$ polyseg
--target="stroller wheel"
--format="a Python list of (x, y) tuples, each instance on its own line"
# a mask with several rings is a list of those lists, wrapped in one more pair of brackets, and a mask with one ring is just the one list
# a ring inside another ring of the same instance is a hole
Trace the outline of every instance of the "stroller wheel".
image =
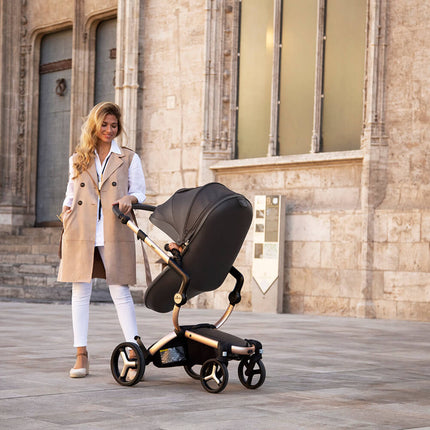
[(190, 365), (185, 365), (184, 368), (185, 372), (192, 378), (198, 380), (200, 379), (200, 373), (198, 373), (195, 371), (194, 371), (193, 367), (198, 365), (188, 366)]
[(238, 374), (240, 381), (246, 388), (251, 389), (255, 389), (261, 386), (265, 382), (266, 373), (264, 365), (261, 359), (256, 360), (251, 357), (244, 357), (239, 364), (238, 370)]
[(200, 380), (202, 385), (205, 390), (211, 393), (216, 393), (220, 392), (227, 386), (228, 380), (228, 373), (227, 366), (223, 363), (215, 359), (209, 359), (202, 365), (200, 373)]
[(134, 385), (142, 379), (145, 369), (145, 361), (141, 350), (138, 345), (130, 342), (125, 342), (118, 345), (114, 350), (111, 357), (111, 371), (114, 378), (120, 385), (129, 386)]

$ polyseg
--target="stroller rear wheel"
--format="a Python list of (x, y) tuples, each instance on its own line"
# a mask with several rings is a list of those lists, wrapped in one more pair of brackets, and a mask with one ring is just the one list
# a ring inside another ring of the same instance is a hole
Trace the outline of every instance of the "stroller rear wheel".
[(193, 368), (194, 366), (198, 366), (196, 365), (189, 366), (191, 365), (189, 365), (185, 365), (184, 368), (185, 372), (192, 378), (198, 380), (200, 379), (200, 373), (195, 371)]
[[(238, 368), (238, 374), (240, 381), (246, 388), (251, 389), (255, 389), (261, 386), (265, 382), (266, 373), (264, 365), (261, 359), (256, 360), (255, 358), (251, 357), (244, 357), (240, 362)], [(258, 379), (253, 377), (257, 377), (258, 375)]]
[(209, 359), (202, 365), (200, 373), (200, 380), (202, 385), (205, 390), (211, 393), (218, 393), (222, 391), (227, 385), (228, 381), (228, 373), (227, 366), (223, 363), (215, 359)]
[(120, 385), (129, 386), (134, 385), (142, 379), (145, 369), (145, 362), (142, 351), (138, 345), (130, 342), (125, 342), (118, 345), (114, 350), (111, 357), (111, 371), (114, 378)]

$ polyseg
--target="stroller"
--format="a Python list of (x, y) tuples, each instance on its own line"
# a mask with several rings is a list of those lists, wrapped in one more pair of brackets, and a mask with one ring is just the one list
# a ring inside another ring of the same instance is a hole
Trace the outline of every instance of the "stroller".
[[(111, 370), (114, 378), (120, 385), (131, 386), (142, 380), (146, 365), (152, 363), (157, 367), (182, 366), (190, 377), (200, 381), (204, 389), (211, 393), (221, 392), (228, 383), (228, 363), (232, 360), (239, 360), (238, 373), (240, 382), (248, 389), (256, 389), (264, 383), (266, 374), (262, 359), (262, 344), (255, 340), (243, 339), (219, 330), (241, 299), (240, 293), (243, 283), (243, 276), (233, 265), (252, 221), (252, 206), (245, 197), (230, 190), (220, 183), (210, 183), (200, 187), (179, 190), (164, 203), (158, 206), (135, 204), (133, 208), (152, 212), (149, 219), (154, 225), (163, 231), (177, 244), (179, 249), (160, 248), (127, 216), (121, 213), (117, 205), (112, 208), (121, 221), (134, 231), (138, 238), (155, 251), (165, 264), (164, 268), (148, 287), (144, 297), (145, 306), (159, 313), (172, 312), (174, 330), (147, 348), (139, 337), (135, 337), (136, 343), (124, 342), (115, 347), (111, 357)], [(234, 288), (229, 295), (229, 303), (225, 312), (215, 324), (179, 325), (179, 312), (187, 300), (201, 293), (218, 289), (229, 273), (235, 280)]]

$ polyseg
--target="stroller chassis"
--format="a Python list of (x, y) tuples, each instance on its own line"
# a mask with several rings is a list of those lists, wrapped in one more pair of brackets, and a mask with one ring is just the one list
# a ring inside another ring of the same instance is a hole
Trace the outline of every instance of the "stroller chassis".
[[(266, 374), (262, 358), (263, 349), (261, 343), (255, 340), (242, 339), (218, 330), (228, 319), (241, 298), (240, 294), (243, 283), (243, 276), (236, 268), (232, 266), (229, 273), (236, 281), (234, 288), (229, 295), (229, 305), (219, 320), (214, 324), (201, 324), (193, 326), (179, 326), (179, 313), (181, 308), (187, 301), (187, 290), (189, 283), (189, 277), (182, 269), (175, 260), (167, 254), (127, 216), (121, 213), (117, 205), (112, 209), (122, 223), (132, 230), (138, 238), (148, 246), (171, 268), (181, 277), (181, 284), (174, 298), (172, 317), (174, 331), (166, 335), (147, 349), (139, 336), (135, 338), (137, 344), (130, 342), (124, 342), (118, 345), (114, 350), (111, 357), (111, 370), (114, 378), (119, 384), (129, 386), (137, 384), (143, 377), (146, 365), (152, 362), (158, 367), (170, 367), (183, 366), (187, 374), (194, 379), (199, 380), (204, 389), (211, 393), (221, 392), (227, 385), (229, 376), (227, 368), (229, 361), (234, 360), (239, 361), (238, 374), (240, 382), (248, 389), (255, 389), (261, 386), (264, 382)], [(197, 344), (202, 345), (205, 352), (202, 358), (190, 357), (187, 351)], [(154, 206), (143, 204), (135, 204), (132, 208), (154, 211)], [(202, 365), (198, 373), (192, 368), (196, 365)], [(167, 355), (167, 361), (163, 361), (161, 354)]]

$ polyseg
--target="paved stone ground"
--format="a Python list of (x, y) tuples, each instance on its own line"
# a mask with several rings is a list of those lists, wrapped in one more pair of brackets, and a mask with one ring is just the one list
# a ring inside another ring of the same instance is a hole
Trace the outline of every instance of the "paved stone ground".
[[(229, 429), (233, 428), (268, 429), (430, 429), (430, 323), (335, 318), (284, 314), (262, 314), (235, 312), (222, 329), (245, 338), (255, 338), (263, 343), (267, 376), (265, 384), (257, 390), (249, 390), (242, 386), (237, 377), (237, 362), (231, 362), (229, 384), (221, 394), (211, 394), (204, 391), (199, 382), (188, 377), (182, 368), (159, 369), (152, 365), (147, 366), (145, 380), (132, 387), (122, 387), (115, 382), (110, 372), (109, 363), (112, 350), (122, 339), (112, 304), (99, 304), (91, 306), (89, 348), (91, 365), (89, 378), (69, 379), (68, 372), (74, 361), (72, 343), (70, 306), (66, 304), (42, 304), (2, 301), (0, 305), (0, 429), (57, 429), (62, 428), (97, 429)], [(171, 314), (158, 314), (137, 305), (138, 324), (144, 342), (149, 345), (172, 330)], [(182, 309), (180, 323), (187, 324), (217, 321), (220, 311)]]

